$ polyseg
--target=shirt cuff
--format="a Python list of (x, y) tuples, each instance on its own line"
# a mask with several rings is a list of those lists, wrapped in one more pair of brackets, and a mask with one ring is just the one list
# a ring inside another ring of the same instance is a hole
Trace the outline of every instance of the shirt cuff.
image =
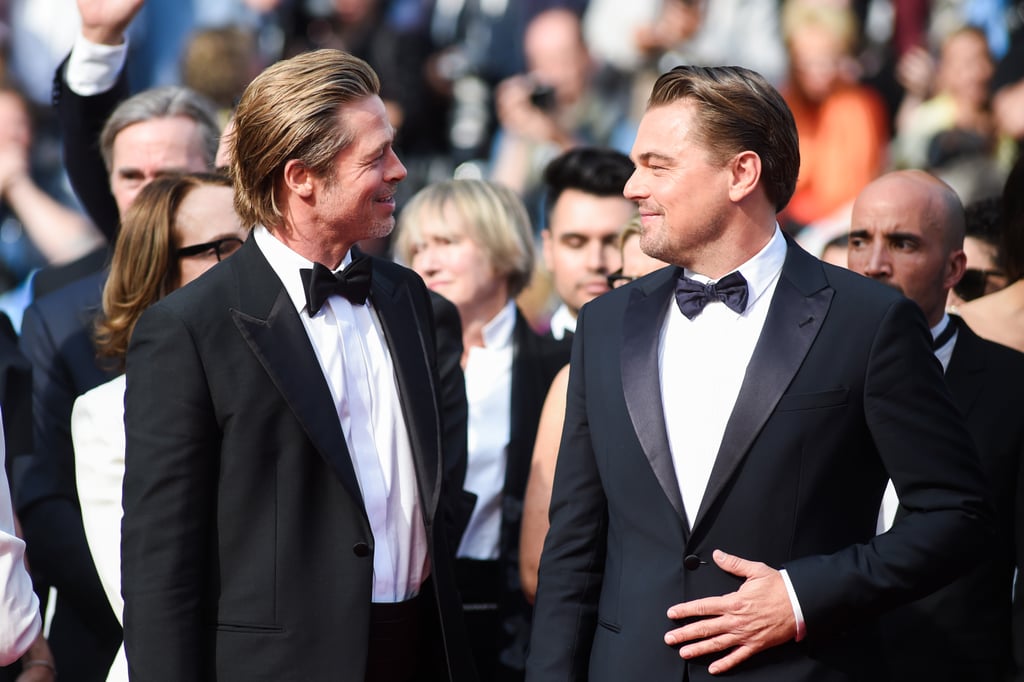
[(128, 46), (127, 35), (122, 44), (114, 46), (91, 43), (79, 33), (72, 48), (65, 72), (65, 80), (70, 90), (79, 96), (86, 97), (97, 95), (108, 91), (113, 88), (124, 67)]
[(806, 635), (806, 628), (799, 601), (793, 586), (786, 570), (782, 569), (780, 573), (785, 585), (793, 611), (796, 623), (796, 632), (795, 641), (800, 642)]

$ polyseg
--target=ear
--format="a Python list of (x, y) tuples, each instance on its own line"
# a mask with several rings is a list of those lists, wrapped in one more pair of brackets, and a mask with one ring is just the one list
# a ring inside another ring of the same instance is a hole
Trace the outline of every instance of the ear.
[(743, 151), (735, 156), (729, 163), (730, 176), (729, 181), (729, 192), (730, 200), (737, 204), (748, 196), (757, 188), (761, 176), (762, 164), (759, 155), (752, 151)]
[(311, 198), (314, 190), (314, 177), (312, 172), (304, 162), (298, 159), (292, 159), (286, 162), (283, 172), (282, 177), (284, 185), (289, 191), (305, 199)]
[(951, 252), (947, 258), (946, 271), (943, 283), (947, 290), (951, 289), (958, 283), (965, 273), (966, 267), (966, 255), (962, 249), (958, 249)]

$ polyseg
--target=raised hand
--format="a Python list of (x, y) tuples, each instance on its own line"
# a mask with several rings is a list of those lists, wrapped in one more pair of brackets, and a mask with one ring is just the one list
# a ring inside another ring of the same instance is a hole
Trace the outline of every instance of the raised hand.
[(77, 0), (77, 5), (82, 21), (82, 35), (91, 42), (99, 44), (114, 45), (122, 44), (124, 38), (124, 34), (129, 24), (142, 8), (145, 0)]

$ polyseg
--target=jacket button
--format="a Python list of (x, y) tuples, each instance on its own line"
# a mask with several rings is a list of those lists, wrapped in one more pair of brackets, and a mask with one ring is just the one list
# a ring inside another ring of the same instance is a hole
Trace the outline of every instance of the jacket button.
[(361, 558), (366, 557), (370, 554), (370, 549), (368, 544), (364, 542), (356, 542), (352, 548), (353, 552), (356, 556)]
[(701, 563), (700, 557), (694, 554), (691, 554), (686, 556), (683, 560), (683, 564), (686, 569), (692, 571), (698, 569), (702, 562)]

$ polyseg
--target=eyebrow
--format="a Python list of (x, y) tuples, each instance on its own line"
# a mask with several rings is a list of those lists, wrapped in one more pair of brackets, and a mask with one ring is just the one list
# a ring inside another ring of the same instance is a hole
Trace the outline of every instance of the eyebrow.
[(652, 161), (655, 161), (665, 163), (669, 163), (673, 162), (673, 158), (667, 155), (656, 152), (642, 152), (637, 158), (638, 161), (643, 163), (648, 164)]

